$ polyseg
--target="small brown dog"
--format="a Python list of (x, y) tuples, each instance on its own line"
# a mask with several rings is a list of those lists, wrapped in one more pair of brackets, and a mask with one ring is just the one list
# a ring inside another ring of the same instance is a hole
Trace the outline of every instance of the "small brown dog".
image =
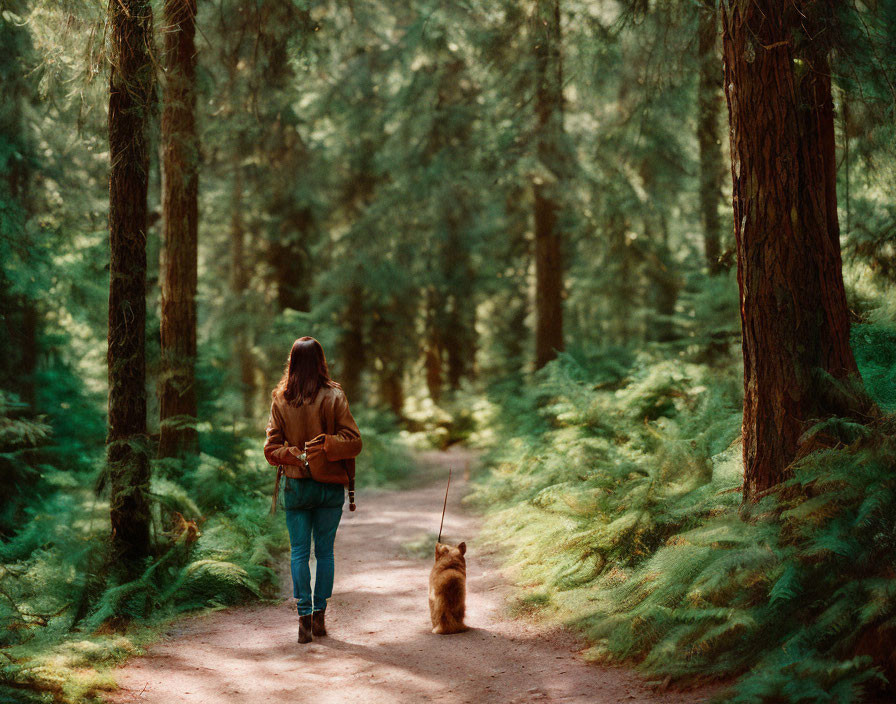
[(435, 544), (435, 563), (432, 569), (429, 582), (429, 605), (434, 634), (448, 634), (457, 633), (468, 630), (464, 623), (466, 584), (465, 542), (455, 547), (440, 543)]

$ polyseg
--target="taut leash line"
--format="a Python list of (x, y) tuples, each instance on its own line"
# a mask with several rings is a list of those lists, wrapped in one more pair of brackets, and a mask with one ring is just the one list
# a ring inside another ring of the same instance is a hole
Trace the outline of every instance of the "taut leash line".
[(445, 497), (443, 505), (443, 510), (441, 518), (439, 534), (437, 541), (437, 543), (441, 543), (441, 537), (447, 504), (448, 493), (450, 485), (451, 475), (451, 468), (449, 465), (449, 473), (448, 482), (446, 486), (446, 490)]

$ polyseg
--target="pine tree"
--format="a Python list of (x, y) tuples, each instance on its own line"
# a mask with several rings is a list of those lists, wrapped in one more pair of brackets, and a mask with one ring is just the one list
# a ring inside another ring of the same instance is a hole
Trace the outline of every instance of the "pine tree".
[(541, 368), (564, 348), (563, 333), (563, 313), (564, 271), (562, 245), (558, 219), (559, 201), (562, 191), (561, 143), (563, 136), (563, 86), (560, 8), (560, 0), (536, 0), (531, 23), (536, 81), (535, 90), (535, 108), (537, 123), (537, 155), (542, 171), (534, 185), (534, 203), (536, 306), (536, 340), (535, 367)]
[(824, 3), (793, 3), (782, 7), (771, 0), (732, 1), (723, 6), (723, 42), (732, 157), (734, 221), (737, 246), (744, 357), (744, 416), (743, 420), (744, 498), (750, 500), (781, 481), (799, 448), (800, 438), (809, 420), (844, 411), (835, 400), (834, 381), (859, 375), (849, 342), (849, 318), (843, 281), (837, 213), (833, 106), (825, 34)]
[(160, 407), (160, 431), (159, 454), (162, 458), (195, 453), (198, 449), (196, 428), (197, 403), (195, 386), (197, 257), (198, 223), (198, 167), (199, 147), (196, 129), (196, 56), (195, 37), (196, 0), (166, 0), (164, 7), (166, 78), (163, 96), (162, 131), (162, 158), (163, 180), (162, 207), (164, 242), (162, 253), (161, 328), (162, 371), (159, 385)]
[(149, 174), (149, 146), (147, 131), (154, 95), (154, 70), (151, 56), (152, 34), (152, 10), (150, 0), (113, 0), (109, 5), (111, 75), (109, 99), (110, 197), (109, 217), (110, 251), (109, 324), (108, 328), (109, 422), (107, 453), (111, 489), (110, 508), (113, 559), (126, 570), (133, 573), (150, 550), (150, 514), (147, 494), (150, 477), (146, 421), (145, 359), (147, 194)]

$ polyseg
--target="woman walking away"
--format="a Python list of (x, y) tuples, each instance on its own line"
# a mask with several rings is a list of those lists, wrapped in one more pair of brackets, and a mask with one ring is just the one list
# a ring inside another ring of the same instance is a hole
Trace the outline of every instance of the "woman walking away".
[[(330, 378), (323, 350), (319, 342), (310, 336), (294, 341), (283, 377), (272, 392), (272, 403), (264, 454), (270, 464), (283, 466), (285, 477), (284, 504), (291, 549), (291, 570), (299, 620), (298, 643), (308, 643), (315, 636), (326, 636), (325, 609), (332, 592), (334, 577), (334, 540), (343, 510), (344, 488), (342, 484), (321, 482), (311, 478), (310, 468), (304, 457), (305, 442), (317, 438), (325, 449), (326, 459), (330, 464), (344, 460), (346, 484), (354, 479), (354, 458), (361, 450), (361, 437), (342, 388)], [(312, 538), (317, 566), (313, 595), (309, 562)]]

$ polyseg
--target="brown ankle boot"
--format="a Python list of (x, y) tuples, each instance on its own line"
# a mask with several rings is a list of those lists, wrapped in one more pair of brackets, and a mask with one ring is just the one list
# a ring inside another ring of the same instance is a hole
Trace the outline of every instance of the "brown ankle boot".
[(312, 641), (312, 615), (300, 615), (299, 620), (298, 643), (307, 643)]
[(313, 635), (318, 637), (327, 635), (325, 624), (325, 611), (322, 610), (312, 612), (312, 629)]

